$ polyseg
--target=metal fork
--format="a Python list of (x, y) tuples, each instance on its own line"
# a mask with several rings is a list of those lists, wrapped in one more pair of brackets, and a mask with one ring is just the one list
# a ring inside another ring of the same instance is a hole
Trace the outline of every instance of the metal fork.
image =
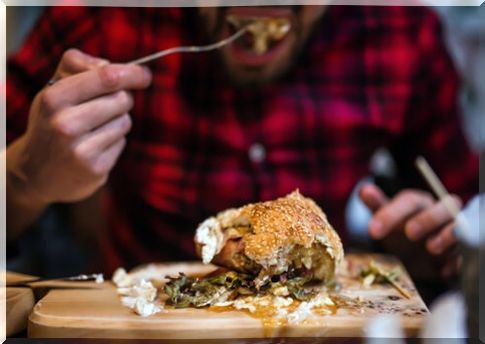
[(233, 42), (243, 35), (247, 31), (248, 27), (247, 25), (239, 30), (231, 36), (218, 42), (211, 44), (203, 46), (185, 46), (169, 48), (141, 58), (128, 62), (128, 64), (141, 64), (146, 63), (151, 61), (174, 53), (185, 53), (187, 52), (192, 53), (201, 52), (205, 52), (213, 50), (218, 49)]

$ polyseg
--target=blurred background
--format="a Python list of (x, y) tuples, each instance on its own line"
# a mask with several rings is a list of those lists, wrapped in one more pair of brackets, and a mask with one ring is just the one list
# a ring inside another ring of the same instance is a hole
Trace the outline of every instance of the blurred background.
[[(482, 160), (485, 149), (485, 62), (485, 5), (478, 7), (437, 7), (433, 8), (442, 20), (446, 41), (449, 51), (462, 78), (462, 86), (459, 98), (462, 111), (463, 127), (470, 144), (477, 152), (481, 152)], [(78, 237), (76, 230), (63, 225), (65, 209), (54, 208), (47, 211), (36, 230), (30, 232), (14, 247), (8, 247), (8, 269), (31, 274), (49, 277), (62, 276), (85, 272), (90, 257), (90, 247), (87, 239)], [(43, 7), (21, 7), (7, 6), (7, 55), (17, 50), (43, 10)], [(347, 209), (348, 226), (357, 238), (366, 241), (367, 224), (370, 215), (364, 206), (358, 201), (355, 193), (350, 197)], [(377, 151), (369, 163), (374, 175), (393, 175), (393, 162), (385, 149)], [(483, 187), (484, 171), (482, 167), (480, 179)]]

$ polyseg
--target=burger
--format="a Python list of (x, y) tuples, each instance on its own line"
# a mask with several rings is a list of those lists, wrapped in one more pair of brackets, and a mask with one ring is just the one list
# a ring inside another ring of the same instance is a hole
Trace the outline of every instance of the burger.
[(196, 230), (195, 241), (197, 253), (205, 264), (211, 263), (221, 268), (215, 272), (202, 278), (194, 278), (183, 275), (173, 278), (165, 285), (165, 291), (169, 298), (168, 301), (176, 307), (202, 307), (222, 304), (240, 297), (269, 295), (293, 298), (302, 301), (308, 300), (313, 296), (312, 285), (330, 283), (334, 280), (336, 271), (344, 256), (341, 240), (318, 205), (309, 198), (305, 197), (297, 190), (285, 196), (271, 201), (249, 204), (242, 207), (225, 210), (203, 221)]

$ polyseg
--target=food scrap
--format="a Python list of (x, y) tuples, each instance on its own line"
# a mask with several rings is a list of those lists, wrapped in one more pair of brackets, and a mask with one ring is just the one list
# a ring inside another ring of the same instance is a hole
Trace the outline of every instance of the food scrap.
[(373, 260), (371, 260), (368, 266), (360, 271), (360, 276), (362, 279), (362, 285), (366, 287), (370, 286), (374, 283), (388, 283), (392, 285), (396, 290), (406, 298), (410, 299), (411, 297), (408, 291), (403, 288), (398, 282), (399, 277), (403, 271), (398, 267), (388, 271), (386, 271)]
[(163, 305), (157, 300), (157, 290), (150, 281), (148, 281), (143, 278), (136, 278), (132, 275), (128, 273), (122, 268), (118, 268), (113, 275), (112, 281), (117, 287), (117, 291), (121, 298), (121, 301), (123, 305), (132, 309), (139, 315), (144, 316), (149, 316), (162, 311)]

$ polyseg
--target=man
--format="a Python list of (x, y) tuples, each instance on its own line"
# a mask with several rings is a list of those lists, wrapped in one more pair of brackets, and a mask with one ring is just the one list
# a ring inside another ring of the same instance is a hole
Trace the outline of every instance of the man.
[[(345, 241), (343, 209), (355, 182), (368, 173), (368, 159), (378, 146), (388, 146), (398, 163), (403, 190), (391, 199), (373, 184), (361, 189), (361, 198), (376, 213), (369, 227), (370, 234), (394, 252), (421, 257), (447, 276), (456, 264), (451, 215), (425, 191), (412, 165), (416, 154), (425, 154), (451, 191), (465, 198), (476, 190), (477, 158), (472, 156), (459, 129), (455, 103), (456, 77), (439, 37), (439, 26), (435, 17), (423, 8), (289, 6), (285, 7), (176, 9), (52, 8), (42, 18), (22, 49), (10, 60), (7, 90), (9, 141), (7, 152), (8, 236), (14, 241), (48, 205), (59, 202), (75, 202), (85, 199), (107, 182), (109, 194), (103, 204), (109, 228), (101, 246), (106, 270), (149, 261), (185, 259), (194, 255), (192, 240), (194, 228), (204, 218), (225, 208), (281, 196), (297, 188), (320, 204)], [(267, 48), (256, 53), (254, 36), (248, 35), (215, 53), (174, 55), (153, 62), (147, 67), (119, 64), (173, 46), (208, 44), (228, 36), (237, 29), (228, 17), (241, 18), (284, 18), (292, 27), (283, 38), (265, 41)], [(421, 251), (410, 251), (414, 241)], [(403, 237), (396, 244), (395, 235)]]

